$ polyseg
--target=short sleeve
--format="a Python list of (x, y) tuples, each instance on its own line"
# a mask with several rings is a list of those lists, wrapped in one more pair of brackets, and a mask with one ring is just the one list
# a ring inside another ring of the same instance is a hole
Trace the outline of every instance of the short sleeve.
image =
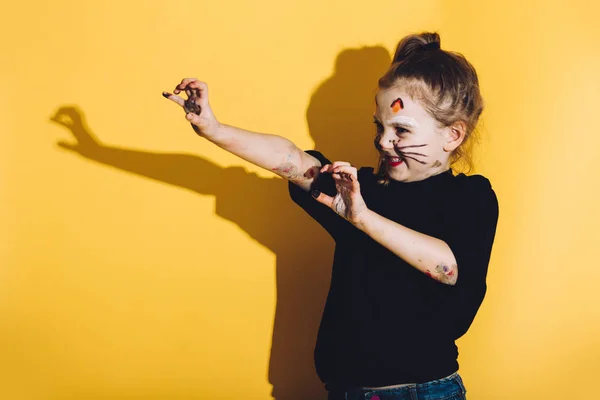
[(480, 175), (467, 176), (463, 175), (457, 177), (457, 192), (450, 194), (450, 198), (445, 207), (443, 225), (441, 229), (440, 239), (445, 241), (452, 251), (457, 262), (458, 270), (458, 278), (456, 284), (448, 291), (452, 307), (448, 307), (449, 321), (455, 340), (464, 335), (472, 323), (479, 308), (483, 301), (487, 288), (486, 278), (498, 221), (499, 209), (497, 197), (488, 179)]
[[(306, 192), (300, 187), (292, 182), (288, 182), (288, 188), (291, 199), (303, 209), (315, 220), (337, 241), (341, 236), (342, 231), (352, 226), (352, 225), (324, 204), (320, 203), (311, 196), (310, 192)], [(311, 190), (318, 190), (330, 196), (335, 196), (337, 192), (334, 179), (330, 174), (320, 174), (313, 183)], [(327, 159), (324, 155), (315, 150), (305, 150), (306, 153), (312, 155), (320, 161), (322, 165), (331, 164), (331, 161)]]

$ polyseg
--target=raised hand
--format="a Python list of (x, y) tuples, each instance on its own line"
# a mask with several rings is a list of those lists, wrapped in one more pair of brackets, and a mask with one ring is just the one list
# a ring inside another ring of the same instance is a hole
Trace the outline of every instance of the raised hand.
[(332, 164), (328, 164), (322, 167), (320, 173), (331, 173), (336, 185), (337, 193), (334, 198), (318, 191), (313, 191), (311, 194), (317, 201), (328, 206), (339, 215), (354, 224), (358, 222), (361, 214), (368, 209), (361, 194), (357, 174), (357, 169), (346, 162), (335, 162)]
[[(204, 82), (202, 82), (195, 78), (185, 78), (175, 88), (172, 94), (168, 92), (162, 92), (163, 96), (181, 106), (186, 114), (186, 118), (191, 124), (195, 132), (199, 135), (210, 139), (212, 137), (217, 134), (219, 127), (219, 123), (215, 117), (210, 106), (208, 96), (208, 85)], [(184, 90), (188, 98), (186, 99), (177, 95)]]

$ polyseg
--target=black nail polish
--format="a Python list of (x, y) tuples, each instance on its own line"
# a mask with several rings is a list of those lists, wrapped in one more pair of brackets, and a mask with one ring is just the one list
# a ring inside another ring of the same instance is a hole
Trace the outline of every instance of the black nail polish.
[(163, 92), (162, 94), (165, 98), (169, 98), (170, 96), (170, 94), (166, 92)]
[(320, 191), (316, 190), (312, 190), (311, 192), (311, 196), (316, 199), (320, 195)]

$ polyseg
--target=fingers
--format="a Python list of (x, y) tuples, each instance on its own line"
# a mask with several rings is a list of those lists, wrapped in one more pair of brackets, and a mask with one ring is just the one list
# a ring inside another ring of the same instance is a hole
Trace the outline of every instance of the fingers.
[(178, 94), (183, 90), (191, 83), (197, 81), (197, 78), (186, 78), (182, 80), (181, 83), (176, 86), (174, 90), (174, 94)]
[[(325, 172), (332, 173), (333, 177), (337, 179), (341, 179), (341, 175), (337, 172), (340, 172), (340, 168), (345, 167), (354, 168), (352, 169), (356, 170), (349, 162), (337, 161), (332, 164), (328, 164), (324, 166), (320, 169), (320, 172)], [(350, 181), (350, 178), (346, 179)]]
[(193, 113), (199, 115), (201, 114), (201, 108), (196, 101), (198, 98), (192, 95), (184, 102), (184, 107), (183, 107), (186, 113)]
[(354, 192), (360, 190), (360, 185), (358, 181), (357, 172), (357, 168), (350, 166), (342, 166), (334, 168), (332, 175), (337, 184), (342, 184), (347, 187), (348, 187)]
[(334, 179), (348, 181), (357, 181), (357, 169), (346, 162), (334, 162), (334, 164), (328, 164), (322, 167), (320, 171), (324, 173), (331, 173)]
[(319, 202), (329, 207), (330, 208), (334, 207), (333, 206), (334, 197), (329, 196), (317, 190), (313, 190), (312, 192), (311, 190), (311, 196), (317, 200)]
[(322, 167), (320, 172), (327, 172), (332, 169), (339, 166), (351, 166), (351, 164), (349, 162), (337, 161), (332, 164), (328, 164)]
[(201, 123), (200, 117), (198, 114), (191, 112), (187, 112), (185, 118), (193, 125), (197, 125)]
[(181, 97), (174, 94), (172, 94), (168, 92), (163, 92), (163, 96), (168, 99), (183, 107), (185, 103), (185, 100)]
[(189, 83), (186, 90), (189, 90), (192, 94), (187, 97), (194, 97), (194, 102), (202, 107), (206, 107), (208, 104), (208, 85), (204, 82), (196, 80)]
[(163, 92), (163, 96), (168, 99), (174, 102), (180, 106), (185, 110), (186, 114), (193, 113), (199, 115), (201, 114), (202, 107), (199, 106), (195, 100), (195, 97), (191, 97), (186, 100), (179, 96), (172, 94), (168, 92)]
[(178, 94), (182, 91), (185, 91), (188, 97), (196, 96), (205, 102), (208, 97), (208, 85), (204, 82), (200, 81), (196, 78), (185, 78), (175, 87), (174, 94)]
[(205, 93), (208, 91), (208, 85), (204, 82), (200, 81), (196, 79), (196, 80), (191, 81), (188, 85), (188, 87), (192, 88)]

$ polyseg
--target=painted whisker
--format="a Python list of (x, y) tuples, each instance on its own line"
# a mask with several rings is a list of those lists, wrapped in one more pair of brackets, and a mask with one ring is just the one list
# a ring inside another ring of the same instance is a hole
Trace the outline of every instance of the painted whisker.
[(410, 148), (417, 147), (423, 147), (428, 145), (426, 144), (422, 144), (420, 145), (411, 145), (396, 147), (398, 149)]
[(421, 164), (426, 164), (426, 162), (419, 160), (415, 158), (409, 156), (403, 155), (403, 158), (409, 158), (414, 160), (415, 161), (419, 162)]
[(408, 152), (401, 152), (399, 153), (404, 154), (416, 155), (426, 157), (428, 156), (420, 153)]

